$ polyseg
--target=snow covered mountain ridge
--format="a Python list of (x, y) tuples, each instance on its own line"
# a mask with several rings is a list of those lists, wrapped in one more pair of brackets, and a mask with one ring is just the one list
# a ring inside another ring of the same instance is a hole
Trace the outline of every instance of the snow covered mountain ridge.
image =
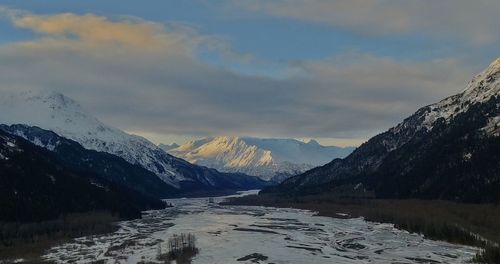
[[(236, 189), (245, 188), (245, 185), (260, 184), (261, 180), (243, 175), (224, 174), (214, 170), (195, 165), (170, 155), (143, 137), (128, 134), (118, 129), (106, 125), (88, 113), (75, 101), (59, 93), (53, 92), (43, 92), (39, 93), (29, 92), (6, 95), (0, 99), (0, 123), (8, 125), (17, 124), (23, 124), (33, 126), (52, 131), (65, 138), (73, 140), (81, 144), (84, 148), (109, 153), (121, 157), (130, 163), (137, 164), (154, 173), (167, 184), (186, 192), (195, 192), (226, 189)], [(41, 146), (50, 150), (53, 145)], [(35, 140), (33, 143), (40, 145), (42, 143)]]
[[(458, 115), (468, 111), (471, 106), (480, 103), (484, 103), (495, 96), (500, 96), (500, 58), (496, 58), (487, 68), (477, 75), (468, 83), (463, 91), (455, 95), (446, 98), (436, 103), (423, 107), (402, 122), (396, 126), (388, 130), (388, 134), (383, 142), (387, 150), (391, 151), (398, 148), (409, 141), (415, 134), (422, 130), (431, 131), (436, 123), (436, 122), (441, 121), (448, 123), (454, 119)], [(500, 115), (490, 114), (489, 121), (487, 125), (481, 129), (488, 135), (500, 136)]]
[[(144, 138), (126, 133), (118, 129), (106, 125), (88, 113), (75, 101), (57, 92), (38, 93), (30, 92), (8, 95), (0, 102), (0, 110), (3, 114), (0, 118), (0, 123), (9, 125), (16, 124), (23, 124), (40, 127), (54, 132), (59, 135), (78, 142), (85, 148), (100, 151), (106, 152), (120, 156), (132, 164), (139, 164), (158, 175), (164, 181), (175, 186), (183, 177), (175, 171), (170, 164), (171, 158), (169, 158), (155, 145)], [(160, 156), (165, 156), (163, 162), (158, 162)]]
[[(482, 103), (488, 100), (495, 95), (500, 95), (500, 58), (497, 58), (482, 72), (475, 76), (461, 93), (447, 98), (433, 105), (429, 106), (430, 110), (425, 116), (425, 120), (423, 121), (423, 125), (428, 128), (432, 128), (432, 124), (439, 118), (444, 118), (445, 120), (449, 120), (458, 114), (467, 111), (470, 106), (476, 103)], [(498, 118), (496, 121), (499, 122)]]
[(500, 185), (500, 156), (498, 150), (500, 139), (500, 58), (497, 58), (483, 71), (473, 78), (462, 92), (444, 99), (434, 104), (423, 107), (394, 127), (381, 134), (374, 136), (344, 159), (339, 159), (291, 178), (269, 191), (288, 193), (292, 190), (300, 193), (339, 192), (345, 195), (369, 194), (385, 198), (407, 198), (448, 199), (477, 202), (500, 200), (498, 189)]
[(232, 172), (239, 172), (260, 177), (267, 180), (272, 178), (277, 175), (293, 175), (317, 166), (322, 165), (336, 158), (347, 156), (354, 148), (342, 148), (333, 146), (329, 147), (323, 146), (313, 140), (306, 142), (293, 139), (273, 139), (246, 137), (228, 136), (217, 136), (191, 141), (173, 149), (164, 149), (173, 155), (193, 163), (214, 168), (221, 171)]

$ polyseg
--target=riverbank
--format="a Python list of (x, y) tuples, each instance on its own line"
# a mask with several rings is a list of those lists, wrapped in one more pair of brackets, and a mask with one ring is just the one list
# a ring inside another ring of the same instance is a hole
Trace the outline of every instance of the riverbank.
[(55, 245), (70, 241), (74, 238), (84, 236), (108, 233), (116, 231), (118, 227), (115, 223), (122, 219), (111, 213), (107, 212), (90, 212), (86, 213), (76, 213), (62, 216), (57, 219), (38, 222), (15, 223), (11, 222), (0, 222), (0, 263), (11, 263), (15, 262), (26, 263), (44, 263), (41, 257), (45, 251)]
[(128, 263), (148, 263), (155, 262), (170, 251), (169, 240), (179, 234), (191, 234), (196, 237), (196, 247), (200, 251), (192, 259), (192, 264), (210, 264), (250, 262), (282, 263), (280, 262), (321, 264), (328, 263), (356, 263), (360, 261), (374, 263), (432, 263), (431, 259), (443, 263), (465, 263), (476, 254), (477, 248), (439, 241), (426, 240), (421, 236), (396, 229), (391, 225), (364, 221), (360, 219), (338, 219), (314, 216), (312, 212), (305, 210), (249, 206), (222, 206), (217, 203), (228, 197), (216, 197), (212, 202), (207, 198), (169, 199), (168, 203), (173, 204), (172, 208), (145, 212), (142, 219), (119, 222), (119, 231), (95, 236), (81, 237), (64, 244), (53, 247), (44, 254), (43, 258), (54, 263), (114, 263), (116, 259)]
[(318, 212), (318, 215), (339, 218), (352, 218), (363, 217), (369, 221), (394, 224), (397, 228), (421, 234), (430, 239), (439, 240), (484, 248), (485, 250), (476, 256), (476, 261), (486, 263), (500, 263), (500, 249), (494, 245), (500, 243), (500, 206), (491, 204), (464, 204), (445, 201), (399, 200), (353, 199), (343, 199), (331, 197), (327, 195), (316, 196), (286, 197), (264, 194), (262, 195), (253, 195), (228, 199), (224, 204), (233, 205), (245, 205), (290, 208), (305, 209)]

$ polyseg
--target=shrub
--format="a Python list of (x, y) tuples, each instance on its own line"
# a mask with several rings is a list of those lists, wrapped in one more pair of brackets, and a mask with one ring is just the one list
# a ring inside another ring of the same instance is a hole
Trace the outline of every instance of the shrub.
[(175, 260), (177, 264), (187, 264), (191, 263), (191, 259), (196, 255), (197, 255), (199, 251), (196, 246), (196, 239), (194, 235), (189, 233), (182, 233), (179, 235), (175, 234), (170, 238), (168, 239), (167, 246), (168, 252), (163, 255), (160, 244), (157, 254), (157, 259), (166, 262)]

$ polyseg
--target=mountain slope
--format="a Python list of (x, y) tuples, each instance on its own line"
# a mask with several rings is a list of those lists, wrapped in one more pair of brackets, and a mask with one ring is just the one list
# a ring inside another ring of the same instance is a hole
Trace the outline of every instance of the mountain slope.
[(92, 211), (100, 211), (105, 210), (120, 214), (123, 217), (140, 217), (141, 211), (149, 209), (157, 209), (164, 208), (164, 203), (158, 200), (113, 183), (92, 173), (84, 173), (73, 170), (60, 163), (54, 153), (33, 144), (20, 137), (12, 135), (0, 129), (0, 209), (0, 221), (38, 221), (56, 218), (63, 214)]
[(432, 105), (424, 107), (398, 125), (379, 135), (372, 138), (344, 159), (337, 159), (324, 166), (313, 169), (286, 181), (278, 187), (266, 190), (287, 193), (307, 193), (332, 192), (341, 195), (368, 194), (386, 198), (413, 198), (448, 199), (477, 202), (488, 201), (500, 201), (500, 122), (500, 57), (469, 83), (464, 91)]
[(222, 174), (215, 170), (193, 165), (181, 159), (171, 156), (146, 139), (138, 136), (128, 134), (118, 129), (106, 125), (88, 113), (75, 101), (61, 94), (52, 92), (36, 94), (30, 92), (5, 96), (0, 101), (0, 123), (9, 124), (24, 124), (35, 126), (52, 131), (61, 136), (76, 141), (87, 149), (105, 152), (118, 156), (133, 164), (137, 164), (154, 173), (166, 183), (178, 189), (182, 193), (197, 191), (208, 191), (213, 190), (217, 191), (234, 188), (247, 188), (243, 183), (253, 183), (248, 188), (253, 188), (265, 184), (257, 179), (238, 174), (232, 175)]
[(96, 175), (111, 182), (122, 185), (148, 196), (159, 198), (166, 198), (177, 194), (178, 190), (165, 183), (154, 174), (138, 165), (132, 164), (117, 156), (108, 153), (85, 149), (81, 145), (74, 141), (59, 136), (53, 132), (34, 127), (23, 125), (14, 125), (8, 126), (4, 125), (0, 125), (0, 129), (12, 135), (19, 136), (38, 146), (45, 148), (51, 151), (54, 158), (58, 163), (81, 173)]
[(193, 163), (210, 167), (227, 172), (239, 172), (260, 177), (267, 180), (271, 179), (275, 176), (284, 175), (295, 175), (313, 167), (326, 163), (337, 157), (344, 157), (353, 150), (351, 148), (327, 147), (319, 145), (316, 141), (312, 140), (307, 143), (292, 139), (266, 139), (246, 137), (238, 137), (220, 136), (191, 141), (176, 148), (170, 149), (166, 149), (170, 154), (187, 160)]

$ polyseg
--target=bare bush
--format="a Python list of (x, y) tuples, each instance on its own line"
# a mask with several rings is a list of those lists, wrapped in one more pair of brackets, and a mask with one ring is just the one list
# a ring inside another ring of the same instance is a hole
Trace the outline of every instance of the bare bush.
[(196, 239), (194, 235), (190, 233), (181, 233), (180, 235), (174, 234), (167, 242), (167, 246), (168, 252), (162, 255), (161, 246), (159, 246), (157, 259), (166, 262), (175, 260), (177, 264), (187, 264), (191, 263), (191, 259), (199, 252), (198, 248), (196, 246)]

